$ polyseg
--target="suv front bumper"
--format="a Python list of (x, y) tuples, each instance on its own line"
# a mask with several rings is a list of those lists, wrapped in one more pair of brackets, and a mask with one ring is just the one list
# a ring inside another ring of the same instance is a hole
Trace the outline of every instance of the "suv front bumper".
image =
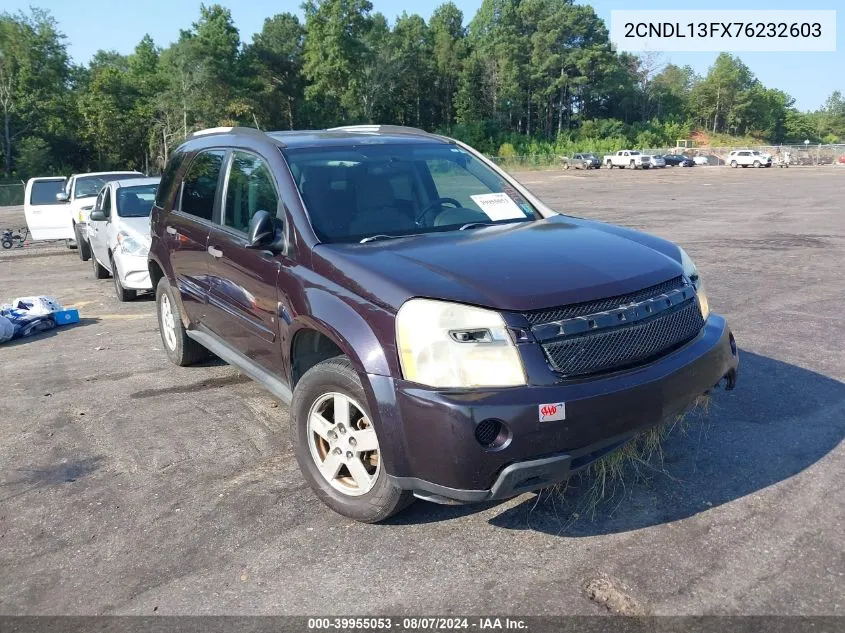
[[(368, 376), (380, 419), (382, 448), (393, 484), (415, 492), (417, 496), (440, 502), (473, 502), (505, 498), (558, 483), (645, 430), (686, 410), (696, 398), (726, 379), (730, 389), (735, 382), (738, 363), (737, 347), (725, 319), (712, 314), (699, 335), (685, 346), (648, 365), (604, 377), (543, 386), (464, 390), (439, 390), (381, 376)], [(485, 448), (475, 439), (476, 426), (490, 418), (505, 423), (510, 437), (500, 448)], [(565, 402), (564, 420), (541, 422), (539, 410), (544, 404)]]

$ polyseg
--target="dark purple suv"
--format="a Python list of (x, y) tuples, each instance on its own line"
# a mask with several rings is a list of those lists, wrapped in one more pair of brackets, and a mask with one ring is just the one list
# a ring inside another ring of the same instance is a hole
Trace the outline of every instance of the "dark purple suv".
[(680, 247), (647, 234), (556, 213), (484, 157), (457, 141), (405, 127), (356, 126), (329, 130), (268, 133), (246, 129), (218, 129), (197, 133), (174, 152), (164, 173), (153, 212), (149, 267), (156, 294), (161, 335), (169, 358), (179, 366), (197, 362), (211, 352), (245, 372), (291, 406), (293, 444), (302, 472), (319, 497), (334, 510), (361, 521), (381, 521), (405, 507), (414, 497), (445, 503), (502, 499), (558, 483), (647, 428), (685, 409), (697, 396), (722, 383), (733, 388), (738, 362), (736, 343), (724, 318), (711, 313), (696, 268)]

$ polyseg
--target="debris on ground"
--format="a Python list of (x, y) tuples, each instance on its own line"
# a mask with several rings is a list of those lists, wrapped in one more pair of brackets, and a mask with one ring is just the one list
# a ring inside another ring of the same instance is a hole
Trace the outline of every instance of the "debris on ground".
[(78, 310), (74, 308), (65, 308), (54, 298), (43, 296), (32, 296), (14, 299), (10, 304), (0, 306), (0, 343), (15, 339), (28, 337), (46, 331), (54, 329), (55, 327), (79, 322)]

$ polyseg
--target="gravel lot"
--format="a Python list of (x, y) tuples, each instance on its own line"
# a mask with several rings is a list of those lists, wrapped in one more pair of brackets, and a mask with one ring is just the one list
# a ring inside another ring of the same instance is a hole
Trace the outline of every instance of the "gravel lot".
[[(120, 305), (109, 281), (95, 282), (90, 265), (59, 245), (0, 252), (0, 301), (26, 294), (49, 294), (81, 309), (82, 324), (0, 347), (3, 410), (0, 419), (0, 614), (402, 614), (406, 613), (593, 614), (607, 612), (603, 600), (656, 614), (845, 614), (845, 330), (840, 326), (845, 289), (845, 170), (831, 167), (781, 170), (669, 169), (653, 172), (521, 172), (517, 177), (556, 209), (647, 230), (683, 244), (700, 267), (713, 309), (728, 316), (742, 350), (738, 390), (715, 395), (710, 414), (668, 440), (664, 457), (592, 515), (573, 515), (579, 491), (564, 498), (527, 495), (496, 505), (443, 507), (420, 502), (387, 525), (359, 525), (332, 513), (316, 499), (299, 474), (288, 442), (288, 411), (255, 384), (220, 362), (185, 369), (171, 366), (162, 351), (151, 299)], [(20, 210), (0, 210), (0, 227), (22, 224)], [(587, 585), (605, 588), (590, 600)]]

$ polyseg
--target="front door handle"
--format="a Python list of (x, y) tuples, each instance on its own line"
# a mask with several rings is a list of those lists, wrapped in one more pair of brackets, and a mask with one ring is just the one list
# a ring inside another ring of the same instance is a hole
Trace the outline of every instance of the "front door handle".
[(177, 230), (173, 227), (171, 226), (167, 226), (166, 229), (167, 234), (176, 235), (178, 234)]
[(212, 246), (208, 246), (207, 250), (210, 255), (214, 257), (220, 259), (223, 255), (223, 251)]

